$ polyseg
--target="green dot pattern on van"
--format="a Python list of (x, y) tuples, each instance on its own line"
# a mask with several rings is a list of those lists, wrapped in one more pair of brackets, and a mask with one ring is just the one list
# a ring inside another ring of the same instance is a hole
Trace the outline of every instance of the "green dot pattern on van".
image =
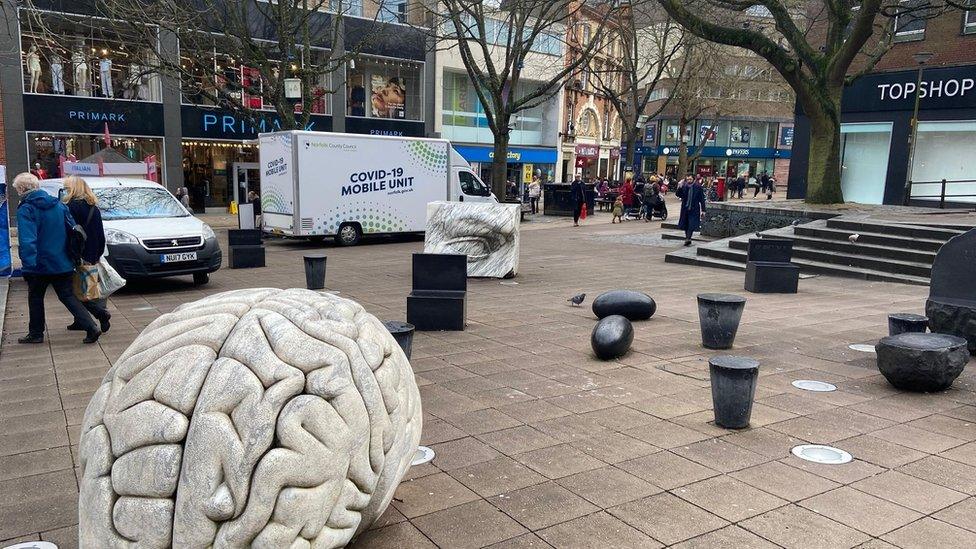
[(277, 189), (269, 188), (262, 193), (261, 198), (261, 206), (262, 210), (271, 213), (278, 213), (291, 215), (293, 211), (291, 203), (286, 201)]
[(422, 141), (410, 141), (401, 143), (401, 147), (405, 147), (411, 162), (416, 167), (422, 168), (433, 174), (444, 175), (446, 174), (448, 156), (446, 150), (442, 150), (434, 146), (430, 143)]
[(316, 233), (336, 234), (342, 224), (348, 222), (358, 222), (361, 226), (364, 234), (377, 234), (407, 231), (407, 224), (401, 213), (391, 206), (360, 202), (335, 207), (315, 219), (313, 225)]

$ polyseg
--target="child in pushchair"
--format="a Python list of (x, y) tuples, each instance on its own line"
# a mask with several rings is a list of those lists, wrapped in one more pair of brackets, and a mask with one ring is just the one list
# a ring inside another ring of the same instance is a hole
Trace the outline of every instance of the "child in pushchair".
[(651, 188), (650, 192), (641, 197), (642, 203), (639, 217), (643, 218), (648, 222), (655, 218), (666, 220), (668, 216), (667, 208), (665, 201), (661, 195), (658, 185), (655, 183)]

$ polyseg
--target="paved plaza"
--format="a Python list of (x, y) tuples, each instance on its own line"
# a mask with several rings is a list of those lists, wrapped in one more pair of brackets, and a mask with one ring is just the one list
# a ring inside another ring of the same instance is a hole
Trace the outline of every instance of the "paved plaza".
[[(410, 469), (385, 516), (353, 545), (358, 548), (492, 547), (681, 548), (976, 547), (976, 368), (971, 364), (950, 390), (939, 394), (906, 394), (893, 389), (876, 370), (874, 355), (850, 350), (848, 344), (873, 343), (887, 332), (887, 312), (922, 312), (928, 288), (825, 277), (802, 278), (798, 295), (744, 294), (742, 273), (664, 263), (664, 255), (681, 242), (661, 240), (658, 222), (612, 225), (605, 213), (574, 229), (565, 219), (523, 224), (520, 274), (513, 281), (469, 280), (467, 331), (416, 334), (412, 362), (424, 406), (423, 443), (437, 452), (432, 463)], [(81, 346), (82, 335), (62, 330), (70, 319), (50, 295), (47, 343), (20, 347), (14, 341), (26, 332), (26, 287), (20, 279), (10, 282), (0, 362), (0, 546), (24, 540), (51, 540), (63, 549), (77, 546), (78, 439), (85, 407), (109, 366), (148, 323), (177, 306), (207, 294), (238, 288), (304, 286), (301, 257), (311, 245), (273, 241), (267, 244), (267, 269), (218, 271), (204, 288), (179, 279), (132, 285), (110, 299), (113, 327), (95, 346)], [(695, 294), (702, 292), (732, 292), (749, 297), (734, 352), (762, 361), (751, 428), (734, 433), (713, 425), (707, 359), (716, 353), (701, 348)], [(347, 248), (328, 248), (327, 287), (357, 301), (381, 319), (403, 319), (410, 286), (410, 254), (423, 248), (419, 238)], [(650, 321), (638, 322), (632, 352), (617, 361), (602, 362), (592, 356), (589, 340), (595, 321), (588, 305), (598, 293), (619, 287), (645, 291), (657, 300), (657, 313)], [(791, 456), (791, 447), (808, 442), (830, 444), (852, 453), (856, 460), (846, 465), (816, 465)], [(793, 388), (795, 379), (825, 380), (839, 387), (836, 392), (812, 393)], [(586, 291), (584, 307), (571, 307), (566, 298)]]

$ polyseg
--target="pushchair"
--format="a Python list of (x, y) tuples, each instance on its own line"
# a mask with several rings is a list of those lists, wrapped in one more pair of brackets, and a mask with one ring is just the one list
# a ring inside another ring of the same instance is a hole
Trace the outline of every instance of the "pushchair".
[(668, 210), (664, 199), (660, 195), (656, 195), (645, 201), (642, 207), (642, 211), (643, 215), (647, 221), (657, 218), (662, 220), (666, 220), (668, 216)]

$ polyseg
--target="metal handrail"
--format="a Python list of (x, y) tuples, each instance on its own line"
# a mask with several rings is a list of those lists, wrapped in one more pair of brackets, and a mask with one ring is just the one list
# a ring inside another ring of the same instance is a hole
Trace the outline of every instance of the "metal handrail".
[[(947, 195), (946, 192), (949, 185), (954, 184), (976, 184), (976, 180), (953, 180), (951, 181), (944, 179), (940, 181), (909, 181), (908, 187), (908, 195), (909, 199), (939, 199), (939, 208), (944, 210), (945, 206), (946, 198), (976, 198), (976, 194), (957, 194)], [(931, 194), (917, 195), (913, 192), (915, 185), (940, 185), (940, 194)]]

